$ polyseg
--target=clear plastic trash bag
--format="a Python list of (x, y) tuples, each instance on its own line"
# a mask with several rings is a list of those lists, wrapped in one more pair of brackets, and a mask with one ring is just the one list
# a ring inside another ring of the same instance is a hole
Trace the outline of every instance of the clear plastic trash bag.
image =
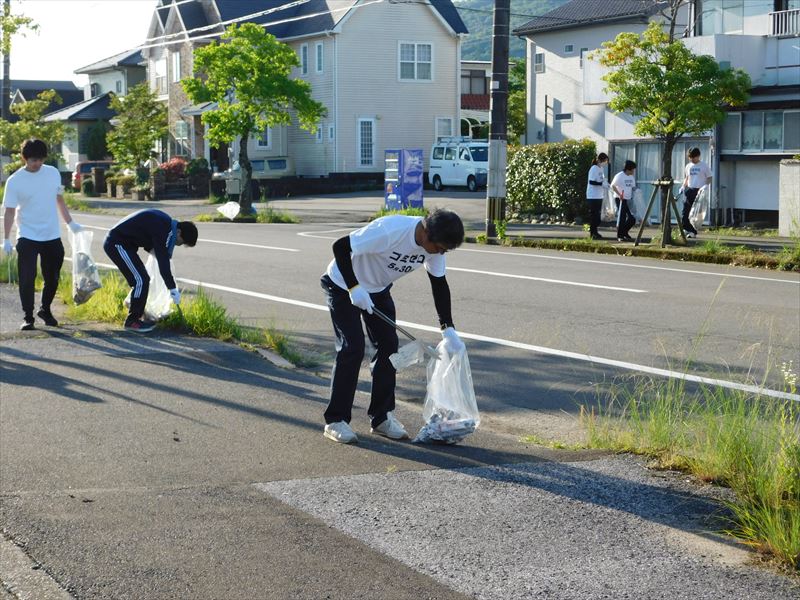
[(239, 214), (240, 210), (240, 206), (238, 202), (230, 201), (217, 208), (217, 211), (230, 220), (232, 220)]
[(697, 195), (689, 213), (689, 221), (698, 232), (702, 227), (709, 209), (710, 199), (710, 195), (708, 191), (708, 187), (703, 187)]
[[(158, 321), (168, 316), (173, 311), (173, 305), (170, 293), (160, 273), (157, 261), (154, 254), (150, 253), (145, 265), (146, 270), (150, 280), (147, 300), (146, 302), (144, 315), (146, 319), (153, 321)], [(125, 299), (124, 304), (129, 307), (131, 298), (132, 290)]]
[(444, 340), (436, 348), (439, 356), (439, 360), (431, 358), (427, 366), (428, 385), (423, 411), (424, 424), (413, 441), (419, 443), (439, 443), (454, 444), (462, 440), (475, 431), (481, 421), (475, 396), (468, 357), (465, 349), (454, 355), (450, 355), (445, 349)]
[(616, 221), (617, 217), (617, 213), (616, 204), (613, 197), (613, 194), (609, 188), (604, 194), (601, 207), (601, 221), (608, 222)]
[(646, 214), (645, 216), (646, 206), (642, 190), (638, 188), (635, 188), (633, 194), (632, 199), (629, 203), (629, 207), (637, 223), (640, 223), (645, 220)]
[(86, 303), (96, 290), (102, 287), (99, 273), (91, 253), (91, 247), (94, 231), (83, 229), (76, 233), (70, 232), (69, 238), (72, 250), (72, 298), (76, 305)]

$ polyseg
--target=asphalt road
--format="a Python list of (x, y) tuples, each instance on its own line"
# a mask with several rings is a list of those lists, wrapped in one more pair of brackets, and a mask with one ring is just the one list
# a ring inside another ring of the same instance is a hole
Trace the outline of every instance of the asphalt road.
[[(795, 371), (800, 363), (800, 277), (796, 274), (722, 266), (465, 244), (447, 257), (455, 323), (467, 341), (480, 407), (514, 431), (528, 431), (534, 423), (542, 434), (547, 432), (549, 415), (576, 414), (579, 405), (598, 401), (608, 390), (630, 385), (631, 376), (659, 368), (675, 375), (686, 373), (736, 384), (754, 384), (782, 391), (781, 362), (794, 360)], [(246, 324), (275, 326), (328, 362), (334, 339), (317, 280), (331, 257), (331, 242), (356, 227), (380, 205), (373, 196), (289, 199), (271, 203), (276, 208), (292, 211), (305, 220), (299, 225), (273, 224), (200, 223), (200, 240), (195, 248), (177, 248), (174, 258), (175, 272), (185, 289), (194, 290), (198, 282)], [(398, 281), (393, 288), (399, 319), (433, 344), (438, 340), (437, 321), (427, 279), (421, 271)], [(428, 204), (446, 206), (460, 213), (469, 226), (480, 225), (485, 204), (478, 195), (457, 194), (428, 198)], [(99, 262), (105, 262), (99, 242), (119, 216), (86, 214), (79, 220), (96, 231), (95, 248)], [(424, 380), (416, 373), (401, 374), (399, 397), (420, 400), (424, 395)], [(169, 211), (174, 213), (201, 212), (199, 205)]]

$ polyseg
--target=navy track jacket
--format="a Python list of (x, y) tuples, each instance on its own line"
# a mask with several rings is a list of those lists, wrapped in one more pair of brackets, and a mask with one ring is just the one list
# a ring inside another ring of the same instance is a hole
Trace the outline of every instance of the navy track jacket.
[(152, 251), (156, 258), (162, 278), (169, 289), (175, 289), (176, 285), (171, 272), (170, 261), (176, 240), (177, 230), (177, 223), (166, 213), (157, 209), (145, 209), (134, 213), (117, 223), (109, 232), (108, 237), (129, 248), (143, 248), (148, 252)]

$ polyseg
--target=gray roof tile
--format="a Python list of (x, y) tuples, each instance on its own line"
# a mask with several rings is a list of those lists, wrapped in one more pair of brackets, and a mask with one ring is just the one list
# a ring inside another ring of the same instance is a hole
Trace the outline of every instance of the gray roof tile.
[(531, 20), (513, 31), (513, 35), (528, 35), (532, 33), (589, 26), (601, 22), (609, 22), (629, 20), (636, 20), (647, 17), (655, 13), (666, 3), (662, 0), (571, 0), (561, 6)]

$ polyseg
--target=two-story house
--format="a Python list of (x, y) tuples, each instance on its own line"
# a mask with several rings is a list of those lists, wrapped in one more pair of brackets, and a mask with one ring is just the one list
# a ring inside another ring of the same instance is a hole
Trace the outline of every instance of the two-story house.
[[(747, 71), (753, 83), (749, 105), (731, 111), (723, 124), (699, 138), (680, 140), (673, 153), (673, 177), (681, 180), (688, 147), (698, 146), (715, 171), (714, 186), (718, 204), (712, 216), (717, 223), (761, 220), (777, 221), (780, 160), (800, 152), (800, 0), (690, 0), (680, 11), (678, 21), (680, 39), (697, 54), (710, 54), (721, 64)], [(611, 156), (611, 172), (616, 172), (628, 158), (637, 161), (637, 178), (649, 195), (649, 182), (659, 177), (661, 143), (633, 135), (634, 117), (609, 112), (602, 77), (604, 70), (586, 55), (623, 31), (642, 33), (649, 21), (658, 19), (665, 2), (636, 0), (572, 0), (513, 31), (527, 39), (528, 65), (528, 141), (534, 143), (588, 137)]]
[(437, 136), (457, 134), (460, 118), (460, 43), (467, 30), (450, 0), (435, 0), (423, 3), (376, 3), (351, 0), (315, 0), (287, 7), (281, 0), (236, 1), (232, 0), (197, 0), (174, 3), (162, 0), (155, 10), (144, 54), (148, 63), (150, 83), (169, 107), (170, 136), (169, 155), (203, 156), (220, 169), (225, 168), (229, 151), (235, 160), (238, 141), (227, 147), (209, 148), (200, 116), (214, 105), (192, 106), (179, 84), (182, 78), (192, 76), (193, 49), (208, 42), (231, 22), (256, 22), (296, 51), (300, 62), (293, 75), (310, 82), (313, 97), (326, 107), (327, 114), (313, 134), (294, 125), (261, 132), (249, 141), (248, 153), (251, 158), (291, 156), (298, 176), (316, 177), (345, 173), (382, 173), (384, 149), (413, 146), (428, 151)]

